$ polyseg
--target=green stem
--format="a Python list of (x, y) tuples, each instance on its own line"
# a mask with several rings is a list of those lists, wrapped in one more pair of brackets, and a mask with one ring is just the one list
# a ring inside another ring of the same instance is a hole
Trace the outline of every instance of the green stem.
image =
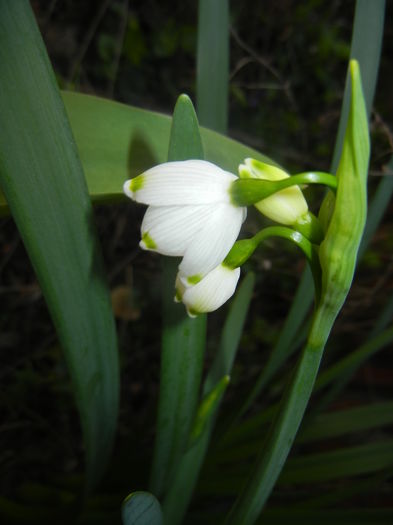
[(233, 203), (238, 206), (246, 206), (254, 204), (270, 196), (275, 193), (284, 189), (295, 185), (310, 184), (321, 184), (326, 186), (335, 191), (337, 186), (336, 176), (323, 172), (304, 172), (287, 178), (276, 181), (257, 179), (239, 179), (233, 182), (230, 191)]
[(316, 299), (318, 303), (321, 290), (321, 272), (317, 248), (305, 237), (299, 232), (290, 228), (281, 226), (272, 226), (263, 229), (250, 239), (244, 239), (236, 242), (224, 261), (223, 264), (231, 268), (235, 268), (240, 266), (245, 263), (248, 258), (252, 255), (260, 243), (271, 237), (278, 237), (286, 239), (292, 242), (302, 250), (306, 257), (312, 271), (314, 280)]
[(325, 344), (333, 322), (325, 307), (321, 306), (316, 310), (309, 338), (302, 355), (291, 384), (284, 397), (276, 422), (271, 427), (264, 446), (253, 472), (226, 521), (226, 525), (250, 525), (254, 523), (268, 498), (288, 455), (309, 400), (319, 367)]

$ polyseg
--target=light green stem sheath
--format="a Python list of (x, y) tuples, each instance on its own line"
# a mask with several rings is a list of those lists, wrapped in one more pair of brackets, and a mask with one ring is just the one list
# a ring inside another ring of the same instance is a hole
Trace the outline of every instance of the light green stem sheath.
[(244, 239), (236, 242), (224, 261), (223, 264), (231, 268), (235, 268), (240, 266), (245, 263), (248, 259), (258, 247), (260, 243), (269, 238), (276, 237), (287, 239), (297, 245), (303, 252), (307, 259), (313, 274), (315, 289), (317, 300), (319, 299), (321, 290), (321, 275), (320, 266), (318, 258), (317, 248), (306, 238), (299, 232), (290, 228), (281, 226), (272, 226), (263, 229), (250, 239)]
[(278, 475), (284, 465), (302, 419), (307, 404), (310, 397), (321, 359), (324, 347), (329, 331), (320, 329), (326, 324), (324, 308), (319, 308), (316, 312), (308, 344), (304, 349), (290, 387), (287, 391), (282, 402), (282, 408), (277, 419), (271, 427), (260, 456), (257, 461), (254, 471), (227, 519), (226, 524), (248, 525), (254, 523), (276, 482)]

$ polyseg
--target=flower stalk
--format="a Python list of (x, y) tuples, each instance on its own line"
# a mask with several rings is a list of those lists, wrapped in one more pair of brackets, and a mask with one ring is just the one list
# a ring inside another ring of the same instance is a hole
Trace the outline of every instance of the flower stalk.
[(296, 185), (313, 184), (325, 185), (335, 191), (337, 187), (336, 176), (323, 172), (303, 172), (284, 179), (274, 181), (270, 180), (243, 178), (235, 180), (231, 186), (230, 192), (233, 204), (239, 206), (247, 206), (252, 205), (282, 190)]

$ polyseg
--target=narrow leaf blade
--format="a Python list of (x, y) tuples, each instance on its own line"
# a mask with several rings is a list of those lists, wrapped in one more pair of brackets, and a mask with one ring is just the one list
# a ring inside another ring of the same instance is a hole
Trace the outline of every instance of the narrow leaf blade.
[[(149, 488), (159, 497), (166, 491), (168, 481), (176, 468), (187, 445), (192, 424), (197, 407), (205, 347), (206, 327), (206, 315), (199, 316), (195, 319), (189, 319), (183, 305), (174, 303), (174, 285), (179, 261), (167, 258), (163, 261), (163, 320), (161, 373), (156, 440)], [(168, 156), (168, 160), (184, 160), (188, 158), (203, 158), (203, 153), (195, 111), (189, 98), (184, 95), (179, 98), (175, 108)]]
[(197, 73), (197, 110), (199, 119), (202, 125), (223, 133), (227, 132), (228, 107), (229, 59), (229, 11), (228, 0), (199, 0), (198, 19)]

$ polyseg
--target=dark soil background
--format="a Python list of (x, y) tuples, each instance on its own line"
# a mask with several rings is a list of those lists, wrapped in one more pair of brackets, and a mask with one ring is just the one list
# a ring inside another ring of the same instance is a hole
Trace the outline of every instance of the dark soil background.
[[(279, 0), (267, 2), (231, 1), (231, 65), (229, 135), (264, 152), (292, 171), (312, 169), (329, 170), (339, 118), (349, 50), (355, 1)], [(79, 475), (83, 469), (83, 453), (79, 425), (66, 366), (38, 284), (12, 218), (0, 220), (0, 362), (0, 494), (17, 499), (31, 493), (31, 481), (49, 485)], [(33, 0), (32, 5), (61, 88), (91, 93), (148, 109), (171, 113), (178, 95), (185, 91), (195, 101), (196, 2), (187, 1), (57, 0)], [(160, 258), (138, 250), (139, 226), (144, 208), (126, 202), (117, 206), (96, 206), (96, 222), (104, 254), (118, 327), (122, 380), (121, 410), (115, 463), (104, 484), (132, 489), (143, 487), (151, 454), (159, 373), (160, 335)], [(257, 272), (257, 284), (228, 399), (241, 395), (258, 375), (281, 328), (305, 263), (296, 251), (283, 243), (269, 242), (247, 266)], [(393, 210), (391, 206), (358, 270), (354, 286), (336, 326), (324, 365), (361, 345), (393, 290)], [(386, 166), (393, 151), (393, 106), (392, 63), (393, 49), (392, 2), (388, 2), (380, 76), (371, 123), (373, 146), (370, 176), (370, 195), (381, 176), (391, 176)], [(391, 348), (387, 348), (362, 366), (331, 408), (392, 398), (393, 373)], [(225, 311), (209, 316), (209, 361), (214, 351)], [(255, 410), (274, 401), (282, 385), (279, 379), (256, 405)], [(140, 465), (127, 465), (127, 450), (138, 450)], [(245, 233), (261, 226), (261, 218), (252, 212)], [(320, 193), (307, 193), (312, 201), (319, 202)]]

